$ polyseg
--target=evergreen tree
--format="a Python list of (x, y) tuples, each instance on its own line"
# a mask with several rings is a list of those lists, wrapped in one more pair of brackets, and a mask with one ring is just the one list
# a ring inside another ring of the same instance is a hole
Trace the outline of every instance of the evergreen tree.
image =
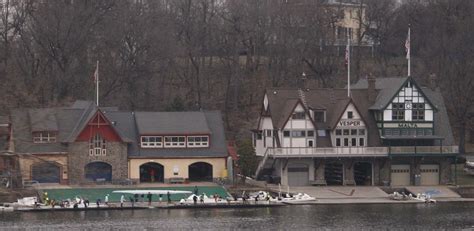
[(241, 170), (241, 174), (245, 176), (253, 176), (255, 173), (257, 167), (258, 161), (256, 155), (255, 150), (252, 144), (251, 140), (244, 140), (238, 144), (238, 148), (237, 152), (239, 156), (238, 163)]

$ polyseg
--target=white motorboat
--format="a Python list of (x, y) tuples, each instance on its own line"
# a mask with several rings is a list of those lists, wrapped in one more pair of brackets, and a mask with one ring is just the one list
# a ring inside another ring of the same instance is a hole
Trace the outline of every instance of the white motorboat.
[(416, 197), (413, 198), (413, 199), (421, 201), (427, 203), (435, 203), (438, 202), (434, 199), (432, 199), (430, 194), (426, 194), (422, 193), (423, 194), (418, 193)]
[(190, 196), (185, 199), (180, 200), (180, 204), (194, 204), (194, 197), (196, 197), (196, 203), (199, 204), (217, 204), (228, 203), (233, 200), (229, 198), (224, 199), (219, 197), (214, 197), (210, 198), (205, 194), (200, 195), (192, 194)]
[(474, 162), (472, 161), (466, 161), (464, 168), (464, 171), (469, 175), (474, 176)]

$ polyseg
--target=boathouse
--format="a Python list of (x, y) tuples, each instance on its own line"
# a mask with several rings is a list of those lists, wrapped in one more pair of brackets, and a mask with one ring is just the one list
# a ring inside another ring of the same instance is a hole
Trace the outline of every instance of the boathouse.
[(455, 161), (459, 147), (455, 145), (443, 97), (436, 87), (421, 87), (412, 77), (398, 78), (375, 78), (370, 76), (352, 85), (349, 97), (346, 89), (283, 89), (279, 88), (267, 89), (262, 100), (260, 116), (253, 131), (253, 142), (260, 160), (256, 173), (256, 177), (275, 183), (293, 186), (320, 185), (389, 185), (394, 186), (451, 184), (454, 180), (451, 164)]
[(115, 107), (97, 107), (92, 101), (76, 101), (71, 107), (27, 108), (13, 110), (10, 117), (12, 126), (10, 151), (19, 157), (19, 163), (23, 182), (32, 183), (48, 183), (71, 184), (96, 183), (150, 182), (155, 183), (197, 181), (212, 181), (216, 178), (228, 177), (227, 167), (228, 155), (223, 124), (220, 112), (216, 111), (182, 112), (144, 112), (122, 111)]

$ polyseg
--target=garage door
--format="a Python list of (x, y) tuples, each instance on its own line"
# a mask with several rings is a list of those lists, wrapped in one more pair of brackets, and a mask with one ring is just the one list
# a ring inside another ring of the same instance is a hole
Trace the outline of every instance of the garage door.
[(288, 185), (293, 186), (305, 186), (309, 185), (309, 173), (308, 166), (303, 164), (293, 164), (288, 167)]
[(391, 186), (403, 186), (410, 185), (410, 165), (391, 165)]
[(424, 164), (420, 165), (421, 179), (420, 185), (438, 185), (439, 183), (439, 165), (433, 165)]

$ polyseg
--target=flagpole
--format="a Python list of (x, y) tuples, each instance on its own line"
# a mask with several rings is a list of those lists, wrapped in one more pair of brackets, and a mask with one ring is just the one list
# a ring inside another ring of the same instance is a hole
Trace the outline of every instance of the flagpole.
[(411, 75), (411, 37), (410, 39), (411, 35), (411, 29), (409, 24), (408, 31), (408, 35), (406, 45), (407, 53), (408, 69), (408, 77), (412, 76)]
[(348, 69), (347, 78), (347, 85), (348, 83), (347, 92), (347, 96), (350, 97), (350, 65), (350, 42), (349, 29), (347, 29), (347, 57), (347, 71)]
[(96, 71), (96, 98), (96, 105), (99, 106), (99, 60), (97, 60)]

